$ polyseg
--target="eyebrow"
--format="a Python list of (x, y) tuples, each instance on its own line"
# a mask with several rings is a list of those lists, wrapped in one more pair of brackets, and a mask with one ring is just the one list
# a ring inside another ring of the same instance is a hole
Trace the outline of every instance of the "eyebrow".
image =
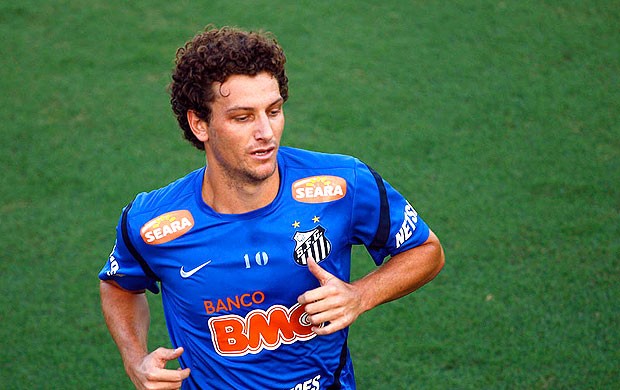
[[(254, 110), (254, 107), (236, 106), (234, 106), (226, 110), (227, 114), (228, 113), (236, 111), (250, 111)], [(271, 103), (268, 107), (271, 107), (279, 104), (284, 102), (284, 100), (280, 95), (280, 97)]]

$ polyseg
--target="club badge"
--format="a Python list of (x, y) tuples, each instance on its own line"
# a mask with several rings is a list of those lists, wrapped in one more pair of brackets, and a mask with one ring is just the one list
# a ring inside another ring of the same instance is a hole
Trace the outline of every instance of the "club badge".
[(296, 232), (293, 238), (296, 242), (296, 246), (294, 252), (294, 259), (296, 263), (303, 266), (307, 266), (307, 258), (311, 257), (318, 263), (325, 259), (331, 252), (331, 244), (325, 236), (325, 229), (320, 225), (310, 231), (300, 232)]

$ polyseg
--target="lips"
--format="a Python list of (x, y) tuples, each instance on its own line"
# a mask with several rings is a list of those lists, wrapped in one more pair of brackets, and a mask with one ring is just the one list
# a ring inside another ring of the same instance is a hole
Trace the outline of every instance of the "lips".
[(261, 158), (267, 158), (271, 157), (274, 152), (276, 148), (275, 146), (269, 146), (271, 147), (260, 148), (254, 149), (251, 153), (254, 157)]

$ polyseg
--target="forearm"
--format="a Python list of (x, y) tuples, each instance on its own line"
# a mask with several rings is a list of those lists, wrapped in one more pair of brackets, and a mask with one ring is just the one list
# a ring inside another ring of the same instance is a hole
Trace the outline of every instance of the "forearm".
[(150, 317), (148, 304), (145, 293), (135, 293), (124, 290), (112, 282), (101, 281), (100, 286), (100, 293), (103, 313), (108, 329), (118, 348), (124, 363), (126, 370), (130, 367), (138, 364), (148, 353), (147, 339), (150, 321)]
[(352, 283), (358, 290), (360, 294), (362, 311), (367, 311), (379, 305), (402, 297), (418, 289), (433, 279), (442, 270), (445, 260), (443, 250), (439, 241), (432, 231), (427, 241), (420, 246), (394, 256), (379, 268), (360, 279)]

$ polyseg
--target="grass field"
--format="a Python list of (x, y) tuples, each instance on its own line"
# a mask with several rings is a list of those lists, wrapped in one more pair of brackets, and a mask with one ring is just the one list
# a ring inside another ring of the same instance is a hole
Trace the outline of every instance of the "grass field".
[[(182, 140), (170, 110), (166, 90), (176, 48), (209, 23), (273, 31), (287, 52), (291, 95), (286, 107), (287, 123), (284, 144), (315, 150), (353, 154), (371, 165), (407, 196), (444, 243), (448, 265), (435, 281), (409, 297), (377, 308), (353, 324), (350, 341), (360, 389), (617, 389), (620, 375), (620, 7), (616, 1), (345, 1), (215, 1), (145, 2), (66, 0), (0, 2), (0, 166), (0, 343), (0, 389), (108, 389), (131, 388), (100, 313), (97, 274), (113, 245), (115, 225), (121, 209), (138, 192), (159, 187), (203, 164), (203, 156)], [(151, 345), (169, 345), (158, 297), (152, 296)], [(354, 252), (355, 276), (363, 275), (373, 266), (362, 248)]]

